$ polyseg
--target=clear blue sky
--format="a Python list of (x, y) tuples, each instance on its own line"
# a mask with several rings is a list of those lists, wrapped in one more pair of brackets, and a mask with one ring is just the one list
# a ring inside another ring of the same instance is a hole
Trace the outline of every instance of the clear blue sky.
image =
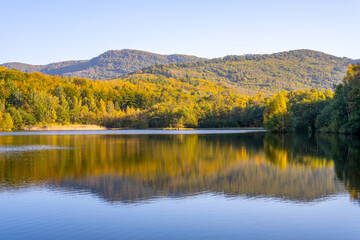
[(89, 59), (111, 49), (137, 49), (164, 54), (179, 53), (211, 58), (233, 54), (238, 55), (250, 53), (269, 53), (297, 49), (313, 49), (339, 56), (360, 59), (359, 0), (314, 0), (278, 1), (274, 0), (262, 1), (199, 0), (163, 1), (143, 1), (137, 0), (119, 1), (103, 0), (99, 1), (83, 0), (46, 0), (2, 0), (0, 6), (1, 12), (0, 63), (15, 61), (37, 64), (41, 64), (74, 59)]

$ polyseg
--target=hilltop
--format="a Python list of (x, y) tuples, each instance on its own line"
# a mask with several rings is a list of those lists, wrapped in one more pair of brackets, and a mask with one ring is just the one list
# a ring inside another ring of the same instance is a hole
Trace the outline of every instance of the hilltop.
[(42, 65), (33, 65), (15, 62), (5, 63), (0, 65), (8, 68), (15, 69), (25, 72), (31, 73), (32, 72), (39, 72), (51, 75), (61, 75), (71, 77), (78, 77), (92, 79), (111, 79), (120, 77), (129, 73), (137, 71), (155, 64), (176, 63), (195, 62), (204, 59), (199, 57), (178, 54), (168, 55), (162, 55), (144, 51), (124, 49), (122, 50), (111, 50), (89, 60), (67, 61)]
[(221, 58), (207, 59), (192, 56), (175, 54), (171, 55), (163, 55), (142, 51), (125, 49), (108, 51), (90, 60), (68, 61), (43, 65), (32, 65), (21, 63), (8, 63), (1, 65), (10, 68), (26, 72), (39, 72), (51, 75), (61, 75), (69, 77), (76, 77), (105, 80), (106, 79), (125, 78), (136, 75), (149, 74), (167, 78), (177, 79), (184, 82), (201, 79), (216, 83), (221, 83), (242, 94), (253, 95), (260, 92), (269, 95), (285, 90), (289, 91), (314, 88), (322, 91), (330, 89), (342, 80), (350, 63), (355, 63), (359, 61), (344, 57), (339, 57), (312, 50), (297, 50), (268, 54), (262, 54), (232, 55)]
[(255, 55), (229, 56), (192, 63), (172, 64), (164, 64), (152, 66), (139, 71), (138, 73), (149, 73), (178, 79), (185, 78), (205, 79), (211, 81), (218, 82), (222, 82), (242, 93), (249, 94), (260, 92), (267, 94), (272, 94), (284, 90), (292, 90), (316, 88), (318, 90), (323, 90), (332, 89), (334, 84), (339, 83), (345, 75), (349, 64), (358, 62), (349, 58), (342, 58), (316, 51), (310, 50), (296, 50), (292, 51), (271, 54)]

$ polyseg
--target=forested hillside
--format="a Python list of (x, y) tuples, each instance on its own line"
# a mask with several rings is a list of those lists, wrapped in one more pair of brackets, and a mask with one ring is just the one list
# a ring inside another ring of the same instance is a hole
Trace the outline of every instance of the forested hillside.
[(320, 92), (313, 89), (309, 91), (301, 91), (290, 92), (283, 91), (275, 95), (268, 100), (264, 115), (264, 123), (266, 128), (272, 131), (299, 131), (303, 132), (314, 131), (354, 134), (360, 135), (360, 64), (350, 65), (346, 76), (341, 83), (336, 86), (334, 93), (329, 91), (324, 92)]
[(282, 52), (273, 54), (257, 55), (231, 56), (192, 63), (174, 64), (167, 64), (152, 66), (142, 70), (140, 73), (148, 73), (175, 78), (195, 78), (204, 79), (215, 82), (223, 82), (243, 93), (248, 94), (252, 94), (260, 92), (267, 94), (272, 94), (284, 90), (290, 91), (294, 90), (315, 88), (322, 91), (332, 89), (334, 85), (341, 81), (345, 75), (348, 65), (357, 61), (346, 58), (341, 58), (315, 51), (309, 50), (294, 50), (296, 51)]
[(341, 58), (311, 50), (298, 50), (271, 54), (257, 55), (230, 56), (208, 60), (192, 56), (182, 55), (162, 55), (136, 50), (122, 50), (120, 51), (109, 51), (90, 60), (60, 62), (47, 65), (32, 65), (20, 63), (7, 63), (2, 66), (26, 72), (39, 72), (51, 75), (59, 75), (92, 79), (114, 79), (131, 73), (138, 74), (148, 73), (175, 79), (202, 79), (214, 82), (221, 82), (242, 94), (253, 95), (260, 92), (269, 95), (276, 93), (282, 90), (288, 91), (313, 88), (324, 91), (329, 89), (333, 89), (333, 85), (339, 83), (345, 75), (348, 65), (358, 61), (347, 58)]
[(258, 127), (265, 126), (268, 130), (281, 132), (292, 131), (312, 132), (319, 131), (356, 134), (360, 134), (360, 64), (350, 65), (346, 76), (341, 83), (335, 87), (335, 93), (329, 90), (320, 91), (315, 88), (288, 92), (284, 90), (270, 97), (264, 97), (260, 94), (249, 97), (244, 95), (222, 83), (190, 78), (172, 78), (146, 73), (129, 75), (116, 80), (106, 81), (45, 75), (38, 73), (27, 73), (0, 67), (0, 131), (8, 131), (20, 129), (25, 125), (74, 124), (97, 124), (109, 127), (149, 128), (218, 127)]
[(114, 50), (108, 51), (90, 60), (74, 61), (69, 61), (54, 63), (46, 65), (33, 65), (21, 63), (7, 63), (0, 65), (5, 67), (19, 70), (25, 72), (39, 72), (51, 75), (60, 75), (72, 77), (79, 77), (91, 79), (113, 79), (155, 64), (176, 63), (195, 62), (203, 59), (194, 56), (182, 55), (177, 54), (171, 55), (161, 55), (143, 51), (125, 49), (123, 50)]
[(116, 80), (106, 81), (45, 75), (38, 73), (25, 73), (0, 67), (0, 131), (7, 131), (19, 129), (25, 125), (35, 125), (39, 126), (53, 124), (97, 124), (110, 127), (152, 128), (167, 127), (181, 128), (186, 127), (226, 127), (249, 126), (261, 126), (264, 106), (264, 100), (261, 96), (247, 97), (240, 95), (235, 91), (219, 83), (193, 79), (189, 81), (160, 77), (151, 74), (133, 75)]

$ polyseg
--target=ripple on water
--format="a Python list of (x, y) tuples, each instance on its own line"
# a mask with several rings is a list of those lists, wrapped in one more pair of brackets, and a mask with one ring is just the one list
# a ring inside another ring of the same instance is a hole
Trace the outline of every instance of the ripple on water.
[(16, 152), (33, 151), (51, 150), (58, 149), (69, 149), (69, 147), (64, 147), (48, 145), (20, 145), (12, 146), (4, 145), (0, 145), (0, 153), (12, 152)]

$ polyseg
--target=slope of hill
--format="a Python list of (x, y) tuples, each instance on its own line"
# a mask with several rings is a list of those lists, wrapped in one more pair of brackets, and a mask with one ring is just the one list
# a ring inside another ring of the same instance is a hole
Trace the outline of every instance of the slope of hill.
[(99, 56), (89, 60), (69, 61), (54, 63), (46, 65), (33, 65), (15, 62), (11, 63), (7, 63), (0, 65), (5, 67), (19, 70), (25, 72), (39, 72), (52, 75), (62, 75), (72, 77), (79, 77), (93, 79), (107, 79), (116, 78), (127, 74), (150, 66), (155, 64), (176, 63), (195, 62), (204, 59), (193, 56), (175, 54), (173, 55), (161, 55), (143, 51), (125, 49), (123, 50), (111, 50), (104, 53)]
[(234, 127), (239, 126), (240, 118), (246, 115), (246, 119), (241, 122), (241, 126), (262, 126), (262, 113), (264, 108), (263, 99), (258, 96), (248, 97), (242, 95), (220, 83), (216, 83), (204, 80), (193, 80), (186, 82), (179, 79), (167, 78), (150, 74), (139, 74), (125, 76), (119, 79), (104, 81), (46, 75), (39, 73), (26, 73), (0, 66), (0, 131), (7, 131), (21, 128), (28, 125), (39, 126), (58, 124), (92, 124), (110, 127), (153, 128), (174, 127), (178, 128), (187, 127)]
[(0, 131), (18, 130), (27, 125), (43, 126), (50, 124), (94, 124), (111, 127), (161, 128), (166, 127), (174, 128), (193, 127), (259, 127), (263, 125), (273, 131), (283, 131), (292, 130), (311, 131), (319, 129), (326, 131), (356, 134), (360, 134), (360, 103), (359, 98), (360, 65), (350, 65), (347, 75), (341, 83), (336, 86), (335, 93), (328, 91), (322, 92), (315, 89), (294, 91), (287, 93), (282, 91), (270, 98), (262, 97), (261, 94), (249, 97), (240, 94), (221, 81), (210, 81), (186, 77), (177, 79), (148, 73), (128, 75), (111, 81), (92, 80), (45, 75), (38, 73), (27, 73), (0, 67)]
[(204, 79), (212, 81), (220, 81), (236, 88), (238, 91), (249, 94), (259, 92), (270, 94), (278, 92), (282, 90), (291, 90), (315, 88), (319, 90), (325, 90), (333, 88), (333, 85), (341, 81), (345, 75), (348, 65), (357, 61), (347, 58), (340, 58), (320, 52), (309, 50), (296, 50), (292, 51), (271, 54), (259, 55), (230, 56), (193, 63), (173, 64), (165, 64), (152, 66), (140, 71), (140, 73), (149, 73), (174, 78), (189, 78)]
[(79, 77), (91, 79), (114, 79), (129, 74), (138, 74), (148, 73), (177, 79), (188, 82), (194, 79), (202, 79), (215, 82), (220, 82), (233, 89), (243, 94), (251, 95), (260, 92), (269, 95), (284, 90), (294, 90), (315, 88), (319, 90), (333, 89), (333, 85), (341, 81), (345, 75), (348, 65), (360, 61), (347, 58), (342, 58), (311, 50), (297, 50), (272, 54), (256, 55), (228, 56), (209, 60), (192, 56), (182, 55), (162, 55), (141, 51), (124, 49), (108, 51), (90, 60), (58, 62), (46, 65), (32, 65), (20, 63), (8, 63), (1, 65), (10, 68), (17, 69), (24, 72), (39, 72), (51, 75), (62, 75), (70, 77)]

